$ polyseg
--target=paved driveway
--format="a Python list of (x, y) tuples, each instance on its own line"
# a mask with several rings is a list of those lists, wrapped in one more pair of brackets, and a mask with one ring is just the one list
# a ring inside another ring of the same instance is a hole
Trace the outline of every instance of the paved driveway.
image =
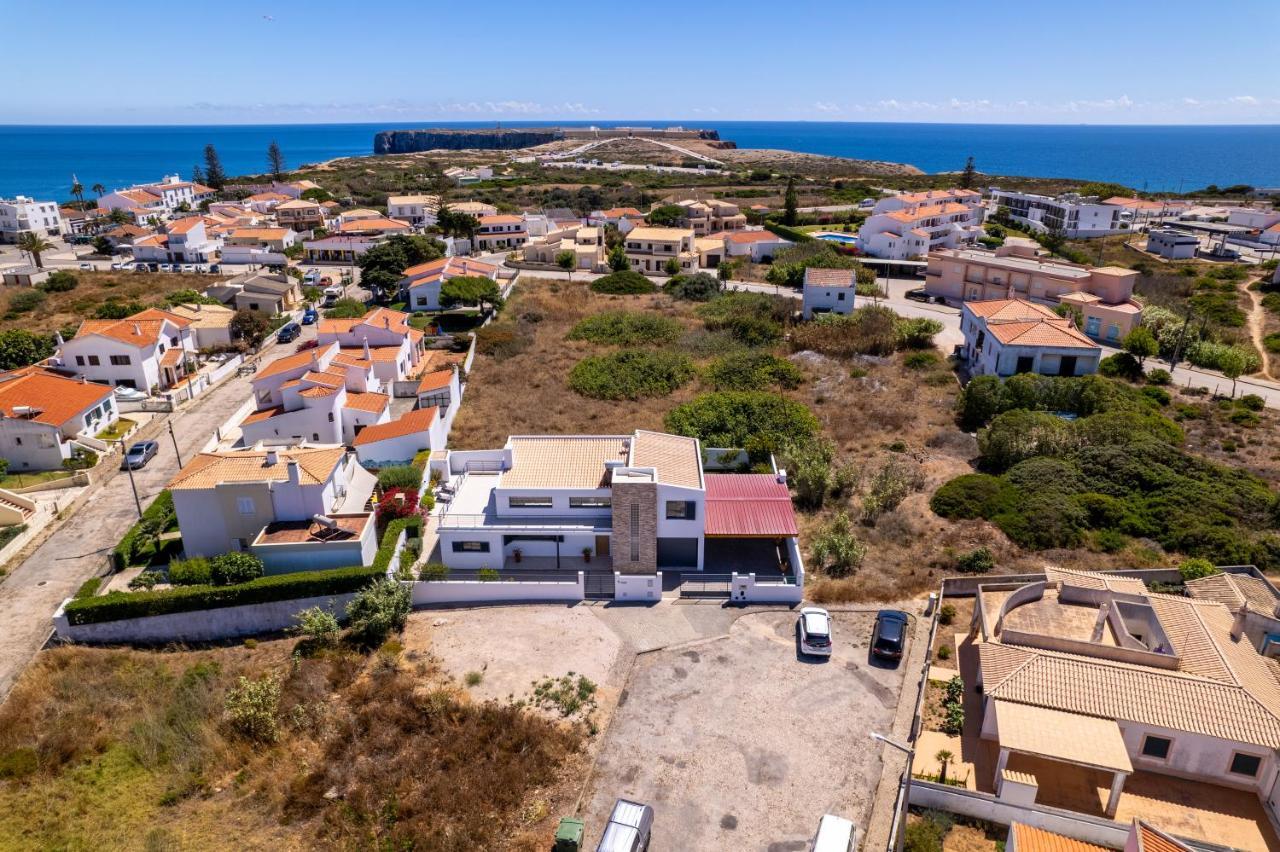
[(765, 611), (743, 615), (731, 625), (727, 634), (639, 655), (606, 736), (584, 808), (588, 832), (586, 848), (592, 848), (616, 797), (634, 798), (656, 808), (652, 849), (747, 850), (782, 852), (807, 849), (823, 813), (839, 814), (863, 825), (880, 776), (880, 748), (867, 737), (869, 731), (891, 729), (903, 681), (902, 669), (874, 666), (867, 656), (873, 613), (836, 612), (835, 651), (830, 661), (816, 662), (797, 658), (794, 612)]

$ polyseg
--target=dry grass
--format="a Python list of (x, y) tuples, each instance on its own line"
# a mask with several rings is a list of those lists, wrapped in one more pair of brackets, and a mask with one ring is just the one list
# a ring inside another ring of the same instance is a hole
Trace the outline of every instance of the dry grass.
[[(127, 271), (94, 271), (72, 270), (80, 284), (72, 291), (49, 293), (44, 303), (34, 311), (7, 318), (4, 311), (0, 311), (0, 331), (12, 328), (21, 328), (35, 332), (49, 333), (68, 328), (74, 329), (82, 320), (91, 317), (97, 306), (112, 300), (124, 303), (136, 302), (145, 307), (161, 303), (173, 292), (185, 289), (202, 290), (226, 278), (218, 275), (169, 273), (138, 273)], [(6, 307), (18, 288), (12, 288), (4, 298)]]
[[(560, 809), (573, 800), (567, 781), (577, 774), (582, 729), (503, 703), (474, 704), (451, 685), (429, 656), (401, 653), (394, 644), (368, 657), (342, 650), (315, 657), (290, 658), (296, 642), (279, 640), (248, 646), (169, 652), (65, 648), (44, 652), (27, 671), (0, 712), (0, 849), (177, 848), (221, 849), (410, 848), (424, 849), (541, 848)], [(280, 678), (279, 741), (269, 746), (247, 742), (234, 734), (222, 720), (226, 692), (242, 675), (254, 678), (266, 674)]]

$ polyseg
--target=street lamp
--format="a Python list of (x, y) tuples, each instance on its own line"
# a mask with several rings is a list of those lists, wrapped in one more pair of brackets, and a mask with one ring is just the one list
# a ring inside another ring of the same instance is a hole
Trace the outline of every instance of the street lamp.
[(898, 827), (894, 840), (894, 849), (899, 852), (903, 849), (910, 793), (912, 766), (914, 755), (914, 747), (902, 744), (891, 738), (873, 731), (868, 734), (875, 740), (892, 747), (904, 753), (907, 758), (901, 784), (902, 790), (902, 805), (897, 819)]

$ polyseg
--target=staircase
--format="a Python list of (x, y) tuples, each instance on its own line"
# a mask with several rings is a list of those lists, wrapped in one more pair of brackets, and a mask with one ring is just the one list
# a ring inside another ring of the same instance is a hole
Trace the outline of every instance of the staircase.
[(37, 506), (35, 502), (21, 495), (4, 489), (0, 489), (0, 526), (12, 526), (25, 523), (35, 515)]

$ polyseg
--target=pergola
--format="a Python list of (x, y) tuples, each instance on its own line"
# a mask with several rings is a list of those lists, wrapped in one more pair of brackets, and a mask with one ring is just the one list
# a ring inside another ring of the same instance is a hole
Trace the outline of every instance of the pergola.
[(1000, 752), (995, 772), (997, 785), (1012, 752), (1076, 765), (1112, 773), (1113, 779), (1105, 812), (1108, 817), (1114, 817), (1126, 779), (1133, 769), (1119, 726), (1114, 720), (1077, 714), (1058, 710), (999, 700), (995, 700), (995, 712)]

